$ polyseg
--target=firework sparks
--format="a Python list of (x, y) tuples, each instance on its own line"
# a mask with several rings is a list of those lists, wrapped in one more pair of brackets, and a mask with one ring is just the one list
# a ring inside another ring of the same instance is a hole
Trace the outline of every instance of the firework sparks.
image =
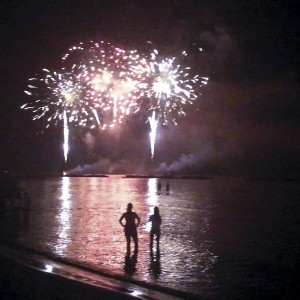
[(64, 156), (66, 162), (68, 154), (69, 129), (71, 125), (89, 128), (96, 128), (103, 129), (121, 124), (127, 115), (137, 112), (147, 100), (147, 110), (151, 115), (148, 119), (150, 126), (151, 155), (153, 159), (157, 128), (159, 123), (166, 125), (171, 121), (177, 125), (177, 118), (186, 115), (185, 109), (187, 104), (191, 104), (197, 99), (199, 86), (207, 84), (208, 78), (197, 75), (190, 76), (191, 67), (182, 66), (179, 62), (186, 56), (186, 52), (182, 52), (182, 57), (161, 58), (157, 50), (153, 50), (149, 57), (140, 55), (136, 50), (125, 50), (101, 41), (100, 43), (90, 42), (86, 45), (82, 43), (69, 49), (62, 59), (63, 66), (59, 72), (52, 72), (47, 69), (43, 69), (43, 75), (29, 79), (28, 89), (24, 92), (33, 98), (33, 102), (25, 104), (20, 108), (33, 111), (33, 120), (42, 118), (46, 120), (46, 128), (53, 124), (63, 123), (64, 131)]
[(200, 86), (207, 84), (208, 78), (197, 75), (191, 76), (191, 67), (179, 64), (180, 61), (184, 62), (184, 58), (188, 55), (184, 50), (180, 57), (164, 58), (160, 57), (158, 52), (155, 48), (151, 53), (146, 65), (147, 66), (141, 65), (146, 68), (139, 70), (146, 73), (147, 84), (145, 93), (148, 99), (148, 111), (153, 114), (148, 119), (150, 126), (150, 130), (151, 158), (154, 159), (154, 149), (157, 129), (159, 122), (163, 125), (167, 125), (171, 122), (176, 125), (179, 117), (187, 116), (185, 110), (188, 104), (192, 104), (198, 98)]
[(25, 93), (33, 98), (33, 102), (25, 104), (21, 108), (27, 110), (32, 110), (34, 120), (43, 118), (46, 122), (46, 129), (51, 125), (63, 123), (64, 129), (64, 155), (67, 161), (68, 149), (69, 129), (70, 125), (93, 128), (97, 125), (101, 129), (114, 126), (124, 120), (125, 116), (138, 111), (140, 107), (140, 100), (144, 94), (141, 81), (143, 74), (136, 71), (141, 63), (145, 63), (145, 59), (140, 56), (136, 50), (124, 50), (113, 46), (109, 43), (102, 42), (98, 43), (90, 42), (87, 48), (82, 42), (79, 46), (74, 46), (62, 57), (63, 67), (60, 72), (52, 72), (47, 69), (43, 69), (42, 76), (29, 79), (30, 82)]
[(81, 70), (80, 79), (87, 85), (86, 97), (90, 102), (97, 103), (102, 113), (102, 128), (112, 127), (124, 120), (125, 116), (138, 111), (140, 107), (140, 102), (145, 92), (143, 88), (145, 86), (144, 79), (145, 74), (136, 72), (140, 65), (145, 63), (145, 59), (138, 54), (136, 50), (125, 50), (115, 47), (108, 43), (101, 41), (100, 43), (90, 42), (87, 46), (82, 43), (78, 46), (73, 46), (70, 50), (63, 58), (64, 62), (72, 61), (72, 56), (79, 57), (74, 54), (79, 52), (79, 56), (82, 57), (78, 63)]
[(24, 92), (28, 95), (31, 96), (35, 99), (32, 103), (27, 103), (20, 108), (33, 111), (33, 120), (44, 118), (46, 121), (46, 128), (50, 127), (50, 125), (58, 125), (59, 123), (63, 123), (64, 144), (63, 145), (65, 162), (67, 161), (69, 149), (69, 128), (70, 124), (74, 124), (76, 126), (80, 126), (93, 128), (96, 122), (100, 127), (100, 120), (97, 112), (98, 104), (89, 101), (84, 97), (86, 90), (85, 86), (81, 84), (73, 69), (72, 72), (55, 72), (51, 73), (48, 69), (44, 69), (43, 77), (37, 78), (31, 78), (28, 86), (29, 90)]
[(147, 89), (146, 94), (150, 101), (149, 106), (149, 112), (154, 110), (158, 112), (158, 117), (162, 122), (163, 125), (167, 125), (171, 121), (175, 124), (177, 124), (177, 118), (186, 115), (185, 108), (187, 104), (192, 104), (197, 99), (199, 86), (207, 84), (208, 78), (206, 77), (199, 77), (199, 75), (191, 76), (189, 72), (191, 68), (181, 66), (178, 61), (188, 55), (183, 50), (181, 58), (166, 58), (160, 59), (157, 50), (153, 50), (151, 57), (146, 70), (148, 78), (150, 78), (150, 82)]
[(69, 123), (73, 123), (75, 126), (94, 127), (95, 121), (98, 123), (99, 118), (97, 112), (98, 104), (92, 102), (85, 98), (86, 88), (85, 86), (81, 84), (74, 72), (55, 72), (51, 73), (48, 69), (43, 69), (44, 73), (40, 78), (31, 78), (28, 86), (29, 90), (24, 92), (35, 99), (32, 103), (28, 103), (22, 106), (21, 109), (32, 110), (33, 112), (33, 120), (43, 118), (47, 120), (46, 129), (52, 124), (56, 125), (64, 120), (64, 114), (66, 113)]

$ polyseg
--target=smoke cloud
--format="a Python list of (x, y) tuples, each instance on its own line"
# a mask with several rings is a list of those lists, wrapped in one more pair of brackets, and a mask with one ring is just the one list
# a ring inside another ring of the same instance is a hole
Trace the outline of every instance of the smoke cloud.
[(214, 74), (217, 72), (228, 71), (228, 67), (232, 68), (240, 61), (240, 56), (237, 44), (233, 38), (228, 33), (224, 28), (219, 27), (215, 27), (213, 31), (205, 31), (201, 33), (199, 37), (200, 43), (204, 48), (203, 56), (206, 67), (211, 70)]

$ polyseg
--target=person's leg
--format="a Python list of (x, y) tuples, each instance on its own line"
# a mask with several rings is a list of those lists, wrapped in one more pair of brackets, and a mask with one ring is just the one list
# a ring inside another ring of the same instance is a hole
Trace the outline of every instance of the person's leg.
[(150, 246), (151, 250), (153, 246), (153, 240), (154, 236), (153, 232), (150, 232)]
[(136, 231), (132, 233), (132, 236), (135, 247), (135, 252), (138, 252), (138, 244), (137, 231)]
[(130, 255), (130, 235), (128, 234), (124, 235), (126, 236), (127, 248), (127, 254)]
[(160, 237), (160, 232), (158, 231), (156, 235), (157, 247), (157, 249), (159, 249)]

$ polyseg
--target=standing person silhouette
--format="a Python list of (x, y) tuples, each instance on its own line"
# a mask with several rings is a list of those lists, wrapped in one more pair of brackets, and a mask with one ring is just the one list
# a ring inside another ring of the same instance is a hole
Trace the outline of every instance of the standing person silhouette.
[[(134, 212), (132, 210), (133, 205), (129, 202), (127, 206), (127, 212), (123, 213), (119, 220), (119, 223), (124, 227), (124, 231), (127, 243), (127, 255), (130, 255), (130, 247), (131, 237), (133, 240), (135, 248), (134, 252), (137, 254), (138, 250), (137, 226), (140, 224), (140, 217)], [(123, 219), (125, 219), (125, 224), (122, 223)]]
[(157, 192), (160, 193), (161, 192), (161, 188), (162, 186), (160, 181), (158, 181), (157, 188)]
[(159, 251), (160, 232), (160, 228), (162, 220), (160, 215), (159, 213), (159, 209), (158, 207), (154, 207), (154, 214), (150, 216), (149, 221), (153, 223), (151, 224), (150, 237), (150, 250), (152, 254), (152, 252), (154, 236), (156, 236), (157, 247), (157, 251)]
[(169, 194), (170, 188), (169, 180), (166, 185), (166, 193)]

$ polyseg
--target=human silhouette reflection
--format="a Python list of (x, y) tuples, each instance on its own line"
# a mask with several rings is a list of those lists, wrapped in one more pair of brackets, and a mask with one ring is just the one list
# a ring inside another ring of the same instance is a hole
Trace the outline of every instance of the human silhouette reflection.
[(158, 248), (154, 256), (153, 249), (150, 249), (150, 262), (149, 266), (150, 274), (152, 274), (156, 280), (157, 279), (158, 279), (161, 273), (160, 253), (160, 251)]
[[(137, 227), (140, 223), (140, 218), (136, 213), (132, 211), (133, 205), (130, 203), (128, 203), (127, 208), (127, 212), (123, 213), (119, 220), (119, 223), (123, 226), (127, 244), (127, 256), (130, 256), (131, 251), (130, 246), (131, 238), (133, 239), (134, 245), (135, 246), (134, 250), (137, 255), (138, 249), (138, 242), (137, 231)], [(123, 224), (123, 219), (125, 219), (125, 224)]]
[(125, 259), (124, 272), (128, 275), (132, 276), (136, 271), (137, 256), (138, 252), (139, 251), (135, 251), (133, 255), (131, 256), (127, 254), (126, 253)]

